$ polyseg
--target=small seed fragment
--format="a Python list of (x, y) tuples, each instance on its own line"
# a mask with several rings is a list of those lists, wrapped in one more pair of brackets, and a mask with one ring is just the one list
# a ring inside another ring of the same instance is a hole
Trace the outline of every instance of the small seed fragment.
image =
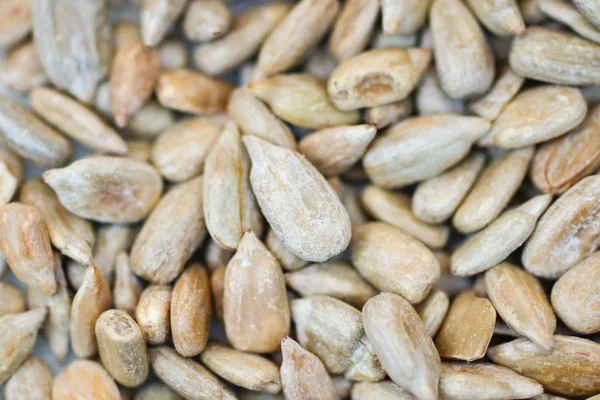
[(136, 392), (134, 400), (154, 400), (158, 399), (165, 400), (180, 400), (184, 399), (166, 385), (162, 383), (156, 382), (151, 384)]
[(422, 320), (426, 330), (430, 337), (434, 337), (441, 325), (447, 313), (450, 303), (448, 295), (443, 290), (435, 290), (429, 294), (429, 296), (422, 302), (415, 307), (415, 311), (418, 313)]
[(52, 400), (76, 400), (89, 399), (120, 400), (121, 398), (118, 387), (113, 379), (99, 363), (87, 360), (75, 360), (70, 365), (54, 378), (52, 393)]
[(186, 14), (182, 24), (184, 34), (189, 40), (196, 41), (208, 41), (222, 36), (227, 33), (231, 24), (231, 16), (227, 4), (219, 0), (196, 0), (191, 2), (187, 8)]
[(32, 356), (25, 361), (6, 383), (4, 392), (6, 400), (20, 400), (24, 399), (31, 400), (50, 400), (52, 393), (52, 373), (50, 369), (42, 359)]
[(225, 279), (225, 275), (226, 265), (223, 265), (212, 272), (210, 279), (211, 290), (214, 306), (215, 313), (218, 319), (221, 323), (221, 325), (224, 325), (223, 307), (223, 302)]
[(155, 46), (159, 44), (177, 19), (182, 13), (188, 3), (188, 0), (141, 0), (140, 13), (140, 20), (143, 40), (145, 45), (150, 46)]
[(172, 287), (167, 285), (149, 285), (142, 293), (138, 302), (135, 315), (136, 320), (143, 332), (147, 342), (152, 345), (161, 344), (168, 340), (170, 333), (170, 310), (172, 291)]
[(364, 119), (367, 124), (374, 125), (377, 129), (381, 129), (407, 118), (413, 112), (413, 103), (411, 99), (406, 99), (404, 100), (386, 105), (370, 108), (365, 111)]
[(496, 81), (494, 86), (485, 96), (470, 104), (469, 108), (478, 115), (491, 121), (496, 120), (505, 107), (519, 91), (525, 80), (524, 78), (518, 75), (508, 66), (501, 74)]
[(130, 267), (129, 258), (126, 253), (120, 253), (117, 257), (115, 263), (115, 279), (113, 291), (113, 298), (114, 308), (127, 312), (130, 315), (134, 315), (140, 295), (141, 289), (141, 284), (138, 279), (133, 273)]

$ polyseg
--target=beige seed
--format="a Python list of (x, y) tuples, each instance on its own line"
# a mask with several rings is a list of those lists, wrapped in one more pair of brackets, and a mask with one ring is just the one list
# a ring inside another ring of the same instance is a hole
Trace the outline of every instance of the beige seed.
[(156, 345), (164, 343), (169, 338), (170, 332), (170, 310), (172, 291), (172, 287), (167, 285), (150, 285), (142, 293), (138, 302), (136, 310), (136, 320), (143, 332), (148, 344)]
[(333, 72), (329, 78), (327, 88), (330, 99), (339, 110), (354, 110), (360, 108), (377, 106), (387, 104), (405, 99), (414, 89), (427, 69), (431, 61), (431, 51), (427, 49), (413, 48), (408, 49), (394, 48), (381, 48), (367, 51), (344, 60)]
[(333, 190), (316, 168), (295, 151), (274, 145), (253, 136), (245, 136), (243, 140), (252, 161), (250, 179), (254, 193), (263, 214), (278, 237), (294, 254), (306, 260), (317, 262), (322, 262), (342, 252), (348, 245), (351, 234), (350, 220), (348, 214)]
[(52, 393), (52, 400), (86, 400), (90, 399), (117, 400), (121, 399), (118, 387), (113, 379), (99, 363), (93, 361), (83, 360), (75, 360), (64, 370), (54, 378)]
[(20, 400), (24, 399), (31, 400), (50, 400), (52, 395), (52, 373), (50, 369), (42, 359), (32, 356), (25, 361), (6, 383), (4, 392), (6, 400)]
[(339, 398), (344, 399), (349, 398), (351, 390), (354, 384), (355, 383), (341, 376), (334, 376), (331, 377), (334, 388)]
[(516, 0), (468, 0), (467, 2), (479, 20), (491, 31), (496, 35), (503, 36), (519, 35), (525, 33), (525, 24), (522, 17)]
[(318, 47), (309, 54), (307, 59), (304, 64), (303, 71), (320, 79), (327, 80), (337, 65), (336, 61), (330, 53), (324, 48)]
[(462, 276), (470, 276), (486, 270), (504, 260), (527, 240), (535, 229), (536, 222), (549, 205), (552, 198), (550, 194), (536, 196), (518, 207), (509, 210), (500, 215), (487, 227), (465, 240), (459, 248), (452, 253), (450, 267), (452, 274)]
[(540, 2), (540, 7), (542, 11), (551, 18), (568, 26), (584, 38), (591, 40), (595, 42), (600, 42), (600, 32), (597, 27), (592, 24), (571, 2), (560, 0), (544, 0)]
[(352, 261), (359, 273), (368, 281), (379, 290), (399, 294), (412, 303), (417, 303), (424, 299), (439, 278), (440, 274), (439, 264), (429, 249), (417, 240), (391, 225), (380, 222), (370, 222), (355, 228), (350, 248)]
[(340, 111), (331, 103), (327, 95), (326, 82), (311, 75), (305, 74), (287, 74), (285, 75), (278, 75), (271, 78), (255, 81), (248, 86), (252, 93), (258, 98), (268, 104), (276, 115), (285, 121), (298, 126), (311, 129), (319, 129), (341, 125), (357, 124), (360, 120), (360, 115), (358, 111)]
[(302, 348), (299, 344), (289, 337), (285, 337), (282, 341), (281, 345), (282, 349), (283, 361), (281, 368), (281, 381), (283, 388), (283, 392), (286, 400), (304, 400), (308, 399), (335, 400), (339, 399), (332, 382), (322, 362), (314, 355), (308, 351)]
[(234, 254), (234, 251), (224, 249), (215, 241), (210, 238), (207, 239), (208, 243), (205, 250), (205, 262), (210, 271), (214, 271), (222, 266), (225, 267)]
[(447, 400), (480, 400), (521, 399), (535, 397), (543, 392), (543, 387), (535, 381), (520, 375), (507, 368), (489, 363), (472, 364), (442, 363), (440, 379), (440, 398)]
[(206, 234), (206, 229), (202, 211), (202, 194), (203, 180), (201, 176), (176, 185), (164, 195), (145, 222), (134, 243), (131, 252), (131, 268), (137, 275), (156, 284), (164, 284), (173, 280), (183, 269), (185, 264), (191, 255), (201, 244)]
[(158, 80), (156, 90), (156, 94), (159, 101), (163, 106), (178, 111), (195, 114), (212, 114), (226, 111), (227, 102), (230, 94), (233, 89), (230, 83), (187, 69), (174, 69), (161, 72)]
[(186, 399), (191, 400), (212, 400), (216, 399), (233, 400), (236, 398), (230, 390), (221, 384), (219, 380), (203, 367), (190, 359), (182, 357), (174, 350), (165, 346), (160, 346), (149, 349), (149, 355), (152, 368), (155, 373), (161, 380)]
[(415, 307), (415, 311), (418, 313), (422, 320), (426, 330), (430, 337), (434, 337), (448, 312), (450, 301), (447, 293), (441, 290), (436, 290), (431, 292), (426, 299)]
[(600, 189), (600, 176), (594, 175), (583, 179), (571, 188), (551, 205), (539, 221), (534, 232), (525, 246), (522, 256), (522, 261), (525, 268), (534, 275), (545, 278), (556, 279), (584, 258), (593, 253), (600, 244), (597, 232)]
[(382, 293), (368, 300), (362, 311), (364, 328), (383, 367), (395, 384), (422, 400), (437, 400), (440, 369), (440, 359), (434, 345), (418, 315), (410, 304), (400, 296), (389, 293)]
[(182, 24), (184, 34), (189, 40), (196, 41), (207, 41), (215, 39), (227, 33), (232, 22), (230, 13), (225, 2), (218, 0), (196, 0), (191, 2), (187, 8), (186, 14)]
[(154, 400), (158, 399), (165, 400), (182, 400), (183, 398), (181, 397), (174, 391), (164, 384), (156, 382), (145, 387), (137, 392), (136, 393), (134, 400)]
[(17, 278), (27, 285), (34, 287), (49, 295), (55, 294), (57, 288), (54, 269), (54, 260), (47, 226), (43, 219), (41, 214), (36, 208), (18, 203), (11, 203), (0, 208), (0, 246), (10, 268)]
[(378, 359), (368, 338), (364, 334), (359, 342), (350, 359), (350, 365), (344, 374), (345, 378), (354, 381), (362, 381), (377, 382), (383, 380), (387, 375)]
[(473, 117), (466, 117), (449, 114), (416, 117), (408, 119), (387, 129), (382, 135), (375, 139), (363, 159), (363, 163), (368, 174), (374, 184), (387, 188), (404, 186), (437, 175), (458, 162), (468, 153), (473, 143), (487, 133), (490, 126), (489, 122), (481, 118)]
[[(263, 44), (259, 54), (257, 68), (260, 75), (265, 76), (271, 75), (286, 71), (300, 63), (306, 53), (318, 43), (327, 32), (336, 17), (340, 8), (339, 0), (302, 0), (294, 6), (272, 31)], [(300, 30), (303, 34), (297, 35)]]
[(22, 159), (13, 151), (6, 147), (0, 146), (0, 162), (6, 164), (7, 168), (11, 175), (15, 177), (20, 184), (24, 178), (24, 163)]
[(94, 329), (97, 318), (106, 310), (110, 308), (111, 304), (111, 298), (110, 287), (101, 275), (99, 270), (94, 264), (90, 264), (86, 271), (82, 285), (76, 293), (72, 304), (70, 324), (70, 332), (73, 350), (76, 355), (81, 358), (91, 357), (95, 355), (97, 351), (97, 344)]
[(509, 67), (506, 67), (496, 81), (494, 86), (485, 96), (470, 104), (469, 108), (478, 115), (491, 121), (496, 120), (505, 107), (519, 91), (525, 80), (524, 78), (518, 75)]
[(128, 249), (134, 238), (136, 231), (134, 227), (126, 225), (118, 225), (102, 225), (97, 229), (96, 242), (93, 254), (94, 264), (97, 266), (105, 280), (111, 284), (113, 281), (113, 274), (115, 269), (117, 256)]
[(0, 160), (0, 206), (7, 205), (13, 197), (16, 191), (19, 184), (17, 177), (15, 177), (9, 169), (9, 166), (4, 162)]
[(552, 305), (554, 309), (560, 318), (568, 327), (576, 332), (584, 334), (590, 334), (600, 331), (600, 315), (597, 311), (599, 307), (600, 301), (597, 294), (597, 286), (599, 281), (600, 271), (600, 253), (596, 253), (584, 259), (571, 269), (564, 274), (553, 286), (551, 295)]
[(590, 340), (570, 336), (554, 335), (554, 347), (549, 351), (524, 338), (519, 339), (490, 348), (488, 354), (494, 363), (507, 367), (541, 383), (547, 391), (570, 397), (584, 397), (594, 395), (600, 391), (600, 376), (597, 369), (600, 364), (600, 345)]
[(223, 306), (223, 301), (225, 280), (225, 276), (226, 264), (213, 271), (210, 277), (211, 292), (213, 299), (215, 313), (219, 321), (224, 325)]
[(117, 126), (123, 128), (132, 116), (152, 94), (154, 86), (159, 74), (160, 62), (158, 53), (155, 49), (145, 46), (140, 38), (133, 38), (118, 49), (113, 59), (110, 77), (110, 98), (115, 120)]
[(534, 150), (533, 146), (512, 151), (495, 159), (485, 168), (456, 212), (452, 221), (455, 228), (462, 233), (469, 233), (483, 228), (492, 222), (503, 210), (517, 191), (525, 176)]
[[(541, 394), (541, 395), (534, 397), (533, 400), (569, 400), (565, 398), (560, 396), (556, 396), (551, 394)], [(589, 399), (599, 400), (597, 398), (595, 399), (593, 397)]]
[(493, 333), (496, 316), (496, 312), (492, 304), (488, 299), (476, 297), (473, 291), (465, 291), (455, 298), (451, 305), (447, 315), (436, 336), (435, 344), (442, 358), (458, 359), (470, 362), (484, 357)]
[(346, 209), (349, 215), (352, 224), (361, 224), (367, 222), (368, 218), (364, 211), (362, 206), (360, 203), (360, 194), (359, 190), (355, 187), (351, 186), (340, 181), (340, 188), (338, 192), (338, 196)]
[(227, 249), (236, 249), (245, 231), (252, 231), (260, 238), (263, 230), (263, 218), (251, 188), (249, 176), (250, 172), (250, 159), (242, 143), (241, 137), (235, 122), (227, 122), (221, 134), (207, 156), (204, 174), (203, 203), (204, 215), (208, 231), (212, 237), (218, 244)]
[(32, 350), (35, 343), (38, 331), (45, 319), (47, 312), (46, 308), (38, 308), (33, 310), (21, 313), (13, 314), (8, 314), (0, 317), (0, 353), (2, 356), (0, 359), (0, 382), (4, 383), (19, 367), (27, 358)]
[(7, 0), (9, 1), (4, 1), (0, 7), (0, 48), (8, 48), (15, 44), (28, 35), (32, 28), (32, 23), (31, 19), (32, 7), (29, 1), (25, 0)]
[(160, 61), (160, 67), (164, 69), (174, 69), (187, 67), (188, 61), (188, 55), (186, 46), (182, 42), (175, 40), (168, 40), (161, 44), (157, 49)]
[(444, 247), (448, 239), (450, 231), (448, 227), (444, 226), (434, 226), (423, 222), (415, 216), (411, 210), (411, 200), (407, 195), (384, 190), (373, 185), (369, 185), (363, 191), (361, 196), (362, 204), (367, 212), (376, 219), (390, 224), (419, 240), (431, 248), (439, 248)]
[(516, 38), (512, 46), (510, 54), (510, 67), (519, 75), (528, 78), (556, 84), (575, 85), (596, 84), (600, 83), (599, 63), (600, 55), (600, 45), (584, 39), (570, 33), (554, 31), (546, 28), (538, 27), (530, 27), (525, 34)]
[(118, 310), (109, 310), (102, 313), (97, 320), (95, 326), (95, 333), (98, 343), (100, 357), (105, 368), (117, 382), (127, 387), (136, 387), (144, 382), (149, 372), (149, 365), (145, 341), (142, 331), (133, 319), (126, 312)]
[(151, 158), (152, 144), (151, 140), (139, 139), (126, 140), (128, 150), (128, 154), (127, 152), (126, 157), (140, 161), (148, 162), (149, 164)]
[(38, 55), (46, 73), (53, 84), (60, 89), (66, 90), (82, 102), (88, 103), (93, 99), (97, 85), (109, 71), (111, 56), (110, 24), (108, 20), (106, 1), (85, 1), (71, 2), (67, 0), (32, 0), (31, 6), (33, 17), (33, 29)]
[(404, 100), (386, 105), (370, 108), (365, 111), (364, 119), (367, 124), (374, 125), (377, 129), (381, 129), (405, 119), (413, 112), (413, 103), (411, 99), (406, 99)]
[(381, 2), (382, 14), (382, 25), (384, 34), (388, 35), (401, 34), (408, 34), (415, 33), (424, 25), (431, 2), (431, 0), (384, 0)]
[(34, 42), (29, 41), (13, 47), (6, 53), (5, 57), (0, 64), (0, 81), (10, 88), (20, 92), (27, 92), (36, 87), (47, 83), (47, 77), (39, 60)]
[(382, 382), (362, 382), (354, 385), (352, 389), (351, 396), (351, 400), (415, 400), (416, 398), (408, 392), (402, 389), (390, 381), (384, 381)]
[(100, 222), (125, 223), (138, 222), (147, 216), (158, 200), (163, 187), (162, 181), (155, 169), (146, 163), (140, 161), (124, 158), (98, 156), (79, 160), (64, 168), (47, 170), (42, 176), (43, 180), (55, 191), (64, 207), (74, 214), (84, 218)]
[(335, 59), (340, 62), (361, 52), (367, 45), (376, 24), (376, 20), (379, 13), (379, 2), (375, 0), (352, 0), (345, 3), (336, 21), (328, 42), (328, 50)]
[(140, 18), (143, 41), (148, 46), (156, 46), (161, 42), (177, 19), (182, 13), (188, 3), (188, 0), (141, 0), (140, 13)]
[(130, 315), (134, 316), (141, 292), (141, 284), (138, 279), (133, 273), (130, 267), (129, 258), (126, 253), (120, 253), (115, 260), (115, 278), (113, 290), (113, 298), (114, 308), (127, 312)]
[[(416, 32), (409, 34), (404, 34), (386, 35), (383, 31), (379, 31), (375, 36), (371, 44), (373, 48), (394, 47), (399, 47), (404, 48), (415, 47), (417, 44), (417, 40), (418, 36)], [(433, 46), (420, 46), (431, 49)]]
[(140, 137), (153, 138), (157, 136), (175, 122), (175, 117), (172, 111), (151, 100), (147, 102), (131, 117), (125, 130), (132, 135)]
[(595, 1), (591, 0), (573, 0), (573, 2), (584, 16), (597, 27), (600, 27), (600, 6)]
[(436, 70), (432, 66), (424, 75), (416, 91), (416, 108), (419, 115), (440, 114), (452, 113), (457, 114), (463, 114), (464, 108), (464, 103), (462, 99), (456, 99), (449, 96), (442, 88)]
[(299, 143), (299, 151), (304, 154), (311, 163), (322, 173), (327, 176), (333, 176), (338, 175), (346, 171), (350, 168), (360, 159), (375, 136), (376, 132), (376, 128), (369, 125), (355, 125), (353, 126), (339, 126), (320, 130), (304, 137)]
[(0, 281), (0, 317), (8, 314), (23, 313), (26, 309), (25, 298), (21, 290), (15, 286), (11, 284), (6, 282)]
[(546, 18), (545, 14), (541, 11), (540, 4), (540, 0), (521, 0), (519, 5), (525, 22), (529, 25), (542, 23)]
[(302, 268), (309, 264), (309, 262), (298, 257), (293, 253), (290, 250), (277, 236), (275, 232), (270, 228), (266, 236), (265, 243), (268, 249), (286, 271), (294, 271)]
[[(436, 66), (441, 85), (445, 92), (453, 98), (462, 98), (483, 93), (491, 86), (495, 72), (493, 55), (481, 28), (466, 6), (460, 0), (435, 0), (431, 8), (430, 17), (430, 24), (433, 37)], [(462, 21), (458, 25), (456, 21)]]
[(522, 269), (508, 263), (502, 263), (489, 270), (485, 275), (485, 282), (488, 296), (503, 321), (518, 333), (528, 338), (538, 345), (547, 349), (551, 349), (553, 345), (553, 336), (556, 326), (556, 317), (541, 284), (533, 275)]
[(141, 39), (141, 31), (139, 23), (137, 21), (123, 20), (115, 21), (112, 28), (112, 32), (113, 46), (115, 50), (115, 53), (119, 51), (119, 49), (125, 45), (131, 40), (136, 40)]
[(217, 75), (237, 67), (255, 54), (269, 34), (284, 17), (292, 6), (282, 3), (266, 3), (252, 8), (234, 18), (233, 25), (227, 35), (218, 40), (198, 46), (194, 52), (194, 61), (201, 71), (211, 75)]

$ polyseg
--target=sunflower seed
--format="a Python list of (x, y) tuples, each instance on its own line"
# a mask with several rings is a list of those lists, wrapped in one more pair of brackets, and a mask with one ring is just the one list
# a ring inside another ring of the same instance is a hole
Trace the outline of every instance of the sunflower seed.
[(160, 67), (164, 69), (171, 69), (184, 68), (188, 63), (188, 55), (186, 46), (182, 42), (175, 40), (168, 40), (161, 44), (157, 49), (160, 61)]
[(0, 316), (3, 316), (7, 314), (12, 314), (25, 312), (26, 309), (25, 298), (21, 290), (15, 286), (11, 284), (6, 282), (0, 281)]
[(26, 0), (9, 0), (2, 2), (0, 9), (0, 48), (4, 49), (11, 47), (29, 34), (32, 28), (31, 13), (32, 13), (30, 1)]
[(514, 73), (510, 67), (506, 67), (496, 81), (494, 86), (485, 96), (470, 104), (469, 108), (480, 117), (493, 121), (499, 116), (505, 107), (519, 91), (525, 80), (524, 78)]
[(272, 229), (269, 229), (266, 236), (265, 243), (268, 249), (286, 271), (294, 271), (302, 268), (309, 264), (309, 262), (298, 257), (280, 240)]
[(573, 0), (573, 2), (583, 15), (591, 22), (597, 27), (600, 28), (600, 6), (595, 1), (591, 0)]
[(221, 325), (224, 325), (223, 307), (223, 302), (225, 279), (225, 275), (226, 265), (224, 265), (212, 271), (210, 278), (211, 291), (213, 300), (215, 313), (218, 319), (221, 323)]
[(408, 392), (402, 389), (390, 381), (384, 381), (382, 382), (362, 382), (354, 385), (352, 389), (351, 396), (351, 400), (416, 400), (416, 398)]
[(140, 13), (140, 18), (143, 41), (146, 46), (155, 46), (159, 44), (166, 35), (168, 31), (182, 13), (188, 3), (188, 0), (141, 0)]
[[(206, 264), (210, 271), (214, 271), (219, 268), (227, 265), (229, 261), (234, 255), (234, 251), (224, 249), (216, 242), (209, 237), (205, 252), (205, 260)], [(267, 239), (268, 242), (268, 236)]]
[(129, 263), (129, 258), (126, 253), (120, 253), (117, 257), (115, 263), (115, 280), (113, 290), (113, 298), (114, 308), (124, 311), (131, 315), (134, 315), (141, 292), (141, 284), (138, 279), (131, 270)]
[(136, 320), (143, 332), (148, 344), (156, 345), (166, 342), (169, 337), (171, 329), (170, 326), (170, 312), (172, 291), (172, 287), (167, 285), (149, 285), (142, 293), (138, 302), (136, 310)]
[(183, 398), (163, 383), (156, 382), (151, 384), (136, 392), (134, 400), (154, 400), (158, 399), (165, 400), (182, 400)]
[(191, 2), (187, 8), (185, 17), (182, 23), (183, 31), (185, 35), (189, 40), (196, 41), (209, 41), (220, 37), (227, 33), (231, 24), (231, 16), (226, 4), (220, 0), (197, 0)]
[[(143, 105), (130, 119), (125, 129), (129, 133), (134, 136), (150, 138), (154, 138), (174, 123), (175, 117), (172, 111), (163, 107), (151, 99)], [(111, 108), (111, 115), (112, 113), (112, 106)]]
[(415, 311), (418, 313), (422, 320), (426, 330), (430, 337), (434, 337), (441, 325), (447, 313), (450, 303), (448, 295), (443, 290), (435, 290), (430, 293), (426, 299), (415, 307)]
[(337, 65), (336, 61), (330, 53), (325, 48), (318, 47), (309, 54), (307, 59), (304, 65), (304, 72), (313, 75), (322, 80), (327, 80)]
[(580, 12), (571, 2), (560, 0), (544, 0), (540, 2), (540, 7), (542, 11), (551, 18), (568, 26), (582, 37), (596, 42), (600, 42), (600, 31), (583, 15)]
[(141, 40), (141, 29), (139, 23), (136, 21), (121, 20), (115, 22), (112, 27), (113, 48), (117, 51), (122, 47), (126, 45), (130, 40)]
[(52, 393), (52, 372), (45, 362), (39, 358), (35, 357), (30, 357), (25, 361), (6, 383), (4, 392), (6, 400), (19, 400), (23, 399), (34, 400), (47, 400), (51, 399)]
[(525, 24), (522, 17), (516, 0), (468, 0), (467, 2), (480, 21), (491, 31), (496, 35), (503, 36), (519, 35), (525, 33)]
[(374, 29), (379, 12), (379, 2), (375, 0), (350, 0), (345, 3), (336, 21), (328, 42), (328, 47), (329, 51), (336, 60), (340, 62), (361, 52), (366, 47), (369, 40)]
[(99, 363), (93, 361), (83, 360), (75, 360), (65, 369), (54, 378), (52, 391), (53, 393), (53, 399), (63, 399), (67, 400), (84, 399), (89, 398), (90, 394), (104, 400), (120, 400), (121, 398), (118, 387), (113, 379)]
[(374, 125), (378, 130), (406, 119), (413, 111), (413, 103), (410, 98), (404, 100), (386, 105), (370, 108), (365, 111), (364, 119), (367, 124)]
[(401, 34), (408, 34), (415, 33), (424, 25), (431, 2), (431, 0), (384, 0), (381, 2), (382, 14), (382, 26), (384, 34), (388, 35)]
[(530, 24), (537, 24), (544, 21), (546, 18), (545, 14), (541, 11), (540, 4), (540, 0), (521, 0), (519, 5), (525, 22), (529, 25)]
[(5, 57), (0, 64), (0, 81), (10, 88), (20, 92), (27, 92), (36, 87), (44, 84), (48, 81), (41, 64), (33, 41), (28, 41), (12, 48), (6, 53)]
[(464, 108), (464, 102), (460, 99), (455, 99), (447, 95), (442, 88), (436, 70), (432, 66), (424, 75), (416, 91), (416, 106), (417, 110), (420, 115), (439, 114), (451, 113), (458, 114), (463, 114)]

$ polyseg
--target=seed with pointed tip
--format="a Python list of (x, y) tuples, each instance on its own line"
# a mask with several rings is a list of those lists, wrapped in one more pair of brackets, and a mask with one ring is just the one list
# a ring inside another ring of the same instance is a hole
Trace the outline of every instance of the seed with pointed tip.
[(115, 382), (102, 366), (97, 362), (85, 360), (76, 360), (54, 378), (52, 393), (54, 400), (79, 400), (88, 398), (110, 400), (121, 400), (122, 398)]

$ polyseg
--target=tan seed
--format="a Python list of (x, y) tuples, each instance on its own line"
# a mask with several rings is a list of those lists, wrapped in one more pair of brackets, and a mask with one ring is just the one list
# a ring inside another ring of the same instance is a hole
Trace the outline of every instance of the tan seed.
[(377, 129), (381, 129), (405, 119), (413, 112), (413, 103), (410, 98), (404, 100), (386, 105), (370, 108), (365, 111), (364, 119), (367, 124), (374, 125)]
[(376, 20), (379, 13), (379, 2), (375, 0), (352, 0), (345, 3), (336, 21), (328, 43), (328, 49), (335, 59), (340, 62), (361, 52), (367, 45), (376, 24)]
[(151, 159), (152, 145), (153, 144), (150, 140), (140, 139), (134, 139), (126, 141), (128, 149), (128, 154), (127, 152), (126, 157), (136, 160), (150, 163)]
[(518, 75), (509, 67), (506, 67), (496, 81), (493, 88), (484, 96), (476, 101), (470, 104), (469, 108), (478, 115), (491, 121), (496, 120), (505, 107), (519, 91), (525, 80), (524, 78)]
[(170, 334), (170, 310), (172, 291), (172, 287), (167, 285), (152, 285), (145, 288), (140, 297), (136, 310), (136, 320), (143, 332), (148, 344), (156, 345), (166, 342)]
[(431, 0), (385, 0), (381, 2), (382, 14), (382, 25), (384, 34), (388, 35), (401, 34), (408, 34), (415, 33), (424, 25), (431, 2)]
[(121, 398), (118, 387), (113, 379), (99, 363), (93, 361), (83, 360), (75, 360), (64, 370), (54, 378), (52, 393), (52, 400), (78, 400), (89, 399), (120, 400)]
[(27, 92), (36, 87), (47, 83), (47, 77), (39, 60), (34, 42), (29, 41), (13, 47), (6, 53), (5, 57), (0, 64), (0, 81), (10, 88), (20, 92)]
[(52, 395), (52, 372), (45, 362), (39, 358), (35, 357), (30, 357), (19, 368), (6, 383), (4, 392), (6, 400), (20, 400), (24, 399), (31, 400), (50, 400)]
[(0, 8), (0, 48), (8, 48), (17, 43), (26, 36), (28, 35), (32, 28), (32, 23), (31, 19), (32, 7), (29, 1), (25, 0), (9, 0), (3, 2)]
[(0, 316), (3, 316), (7, 314), (12, 314), (25, 312), (26, 309), (25, 298), (21, 290), (15, 286), (7, 282), (0, 281)]
[(519, 35), (525, 33), (525, 24), (522, 17), (516, 0), (468, 0), (467, 2), (479, 20), (490, 30), (496, 35), (503, 36)]
[(115, 21), (112, 27), (112, 32), (113, 46), (116, 51), (114, 52), (118, 52), (120, 48), (124, 46), (131, 40), (136, 40), (141, 39), (141, 33), (140, 24), (136, 21), (125, 20)]
[(211, 292), (213, 298), (215, 314), (222, 325), (224, 325), (223, 306), (223, 299), (225, 287), (225, 276), (226, 264), (213, 271), (210, 277)]
[(127, 312), (130, 315), (134, 316), (141, 291), (141, 284), (130, 268), (129, 258), (126, 253), (120, 253), (115, 260), (115, 278), (113, 290), (113, 298), (114, 308)]
[(350, 380), (359, 382), (363, 381), (376, 382), (383, 380), (387, 375), (383, 369), (367, 336), (363, 335), (359, 342), (350, 359), (350, 364), (344, 375), (345, 378)]
[(426, 299), (415, 307), (416, 312), (418, 313), (422, 320), (426, 330), (430, 337), (434, 338), (448, 312), (450, 301), (447, 293), (441, 290), (436, 290), (431, 292)]
[(4, 162), (0, 160), (0, 206), (7, 205), (13, 197), (16, 191), (19, 184), (17, 177), (15, 177), (9, 169), (9, 166)]
[(196, 41), (207, 41), (215, 39), (227, 33), (232, 22), (230, 13), (226, 3), (219, 0), (192, 0), (187, 8), (185, 17), (182, 23), (183, 31), (185, 35), (189, 40)]
[(6, 147), (0, 146), (0, 162), (5, 164), (10, 174), (16, 178), (20, 185), (24, 178), (24, 163), (22, 159), (13, 151)]
[(270, 228), (266, 236), (265, 243), (268, 249), (286, 271), (294, 271), (302, 268), (309, 264), (309, 262), (298, 257), (293, 253), (290, 250), (277, 236), (275, 232)]
[(140, 13), (140, 20), (144, 44), (148, 46), (156, 46), (161, 42), (177, 19), (182, 13), (188, 3), (188, 0), (141, 0)]
[(530, 24), (538, 24), (545, 21), (547, 19), (545, 15), (541, 10), (540, 5), (540, 0), (521, 0), (519, 5), (525, 22), (529, 25)]
[(424, 75), (417, 89), (415, 98), (416, 102), (416, 109), (420, 115), (439, 114), (452, 113), (459, 114), (463, 114), (464, 108), (464, 101), (461, 99), (456, 99), (451, 97), (442, 89), (438, 75), (434, 67), (431, 67)]

